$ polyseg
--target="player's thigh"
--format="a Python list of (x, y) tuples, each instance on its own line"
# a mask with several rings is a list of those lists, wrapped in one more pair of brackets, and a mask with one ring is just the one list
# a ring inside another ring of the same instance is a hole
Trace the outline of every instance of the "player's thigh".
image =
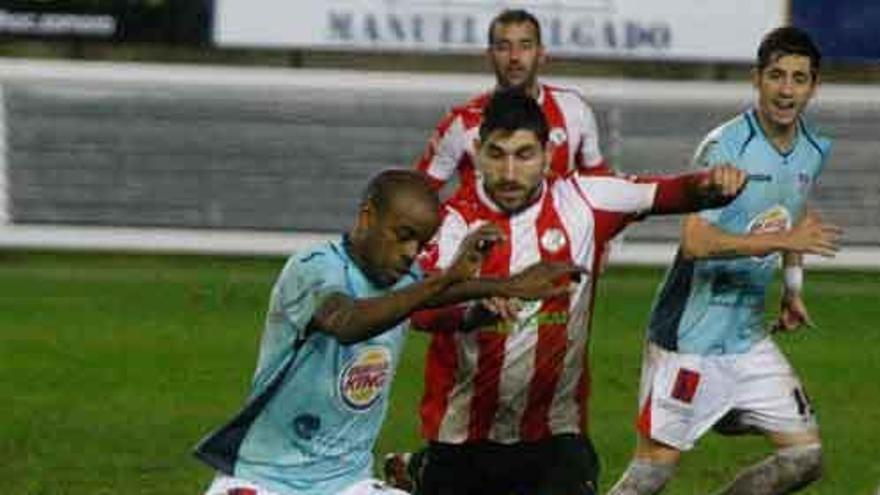
[(801, 381), (787, 359), (772, 340), (768, 338), (755, 345), (751, 351), (743, 356), (737, 363), (736, 401), (734, 406), (739, 424), (766, 434), (779, 446), (807, 443), (815, 443), (818, 439), (818, 424), (812, 403)]
[(389, 486), (380, 480), (374, 479), (365, 479), (367, 480), (362, 480), (348, 487), (339, 493), (338, 495), (408, 495), (408, 493), (398, 489)]
[(249, 481), (222, 474), (218, 474), (214, 479), (204, 495), (278, 495), (277, 493), (263, 488), (256, 484)]
[(694, 354), (686, 354), (665, 350), (651, 343), (646, 353), (641, 386), (642, 391), (637, 423), (638, 435), (680, 451), (690, 450), (696, 441), (711, 428), (713, 424), (726, 414), (734, 401), (734, 377), (729, 368), (734, 361), (726, 356), (706, 356)]
[(560, 435), (553, 438), (544, 465), (545, 475), (534, 493), (538, 495), (592, 495), (596, 493), (600, 468), (599, 460), (592, 443), (589, 438), (579, 435)]

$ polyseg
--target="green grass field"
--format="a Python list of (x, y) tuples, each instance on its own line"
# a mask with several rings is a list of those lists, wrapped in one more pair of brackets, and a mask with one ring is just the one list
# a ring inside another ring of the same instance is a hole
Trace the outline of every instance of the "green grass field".
[[(0, 392), (6, 398), (0, 412), (0, 476), (5, 494), (198, 494), (212, 474), (190, 456), (191, 446), (205, 433), (229, 416), (240, 404), (252, 373), (268, 290), (284, 260), (0, 252)], [(880, 326), (880, 274), (867, 272), (814, 272), (807, 276), (807, 300), (819, 328), (779, 338), (804, 380), (821, 417), (827, 462), (826, 479), (805, 494), (872, 494), (880, 479)], [(603, 487), (609, 486), (624, 468), (633, 445), (632, 420), (634, 414), (642, 331), (661, 270), (613, 267), (600, 285), (591, 351), (594, 381), (591, 430), (603, 463)], [(725, 439), (709, 435), (685, 460), (677, 478), (665, 493), (687, 495), (709, 493), (743, 465), (763, 457), (768, 447), (758, 438)], [(411, 334), (393, 391), (391, 411), (376, 451), (411, 449), (419, 445), (416, 410), (421, 388), (425, 336)]]

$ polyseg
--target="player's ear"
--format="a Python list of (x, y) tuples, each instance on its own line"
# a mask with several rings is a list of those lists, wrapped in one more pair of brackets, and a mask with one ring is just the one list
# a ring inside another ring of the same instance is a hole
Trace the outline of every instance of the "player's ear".
[(377, 216), (376, 206), (372, 200), (368, 200), (363, 202), (358, 211), (357, 221), (358, 227), (368, 231), (376, 222)]
[(537, 59), (538, 67), (542, 67), (546, 62), (547, 60), (547, 56), (546, 51), (543, 45), (544, 44), (542, 44), (538, 46), (537, 51)]

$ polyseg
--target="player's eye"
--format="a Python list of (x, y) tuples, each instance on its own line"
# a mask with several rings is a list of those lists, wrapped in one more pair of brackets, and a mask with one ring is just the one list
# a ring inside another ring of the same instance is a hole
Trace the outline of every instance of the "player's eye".
[(771, 70), (767, 75), (768, 78), (773, 81), (778, 81), (782, 79), (783, 77), (783, 72), (778, 70)]
[(517, 158), (521, 160), (530, 160), (534, 158), (537, 154), (537, 150), (533, 147), (527, 147), (529, 148), (524, 148), (517, 151)]

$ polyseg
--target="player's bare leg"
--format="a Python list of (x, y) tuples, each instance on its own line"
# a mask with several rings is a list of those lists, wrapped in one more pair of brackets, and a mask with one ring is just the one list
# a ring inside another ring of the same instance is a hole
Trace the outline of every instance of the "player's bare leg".
[(653, 495), (661, 492), (674, 473), (680, 459), (681, 452), (674, 448), (640, 435), (638, 441), (635, 456), (621, 478), (610, 490), (607, 495)]
[(760, 462), (741, 471), (730, 485), (721, 490), (717, 495), (773, 495), (795, 493), (821, 477), (822, 469), (821, 443), (817, 432), (809, 432), (794, 434), (771, 433), (767, 435), (776, 448), (776, 452)]

